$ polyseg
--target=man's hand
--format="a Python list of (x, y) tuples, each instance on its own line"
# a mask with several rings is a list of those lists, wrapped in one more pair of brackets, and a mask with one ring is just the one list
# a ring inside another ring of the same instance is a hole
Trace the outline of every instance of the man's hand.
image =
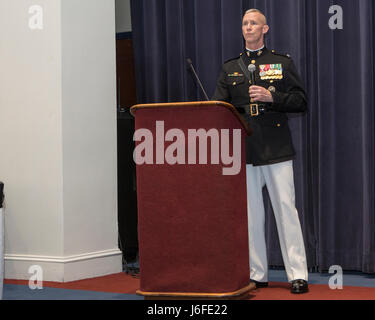
[(263, 87), (254, 85), (249, 87), (249, 93), (251, 100), (251, 102), (267, 102), (271, 103), (273, 102), (273, 98), (271, 92)]

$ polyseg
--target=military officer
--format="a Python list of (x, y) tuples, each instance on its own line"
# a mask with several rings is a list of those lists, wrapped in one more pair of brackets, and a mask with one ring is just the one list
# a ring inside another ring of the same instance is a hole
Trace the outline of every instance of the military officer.
[[(284, 264), (288, 279), (291, 284), (291, 293), (304, 293), (308, 291), (308, 276), (303, 236), (297, 210), (295, 206), (295, 196), (293, 172), (293, 161), (295, 154), (288, 122), (287, 113), (297, 113), (306, 111), (307, 107), (306, 95), (296, 68), (291, 58), (266, 48), (264, 44), (264, 37), (269, 29), (265, 16), (258, 9), (251, 9), (246, 12), (243, 18), (242, 30), (246, 45), (246, 50), (240, 57), (227, 61), (224, 65), (217, 83), (217, 87), (212, 99), (229, 102), (235, 106), (253, 130), (253, 134), (246, 141), (247, 167), (246, 165), (247, 185), (250, 263), (250, 279), (256, 283), (257, 288), (268, 286), (268, 267), (265, 236), (265, 215), (262, 192), (263, 185), (267, 187), (270, 197), (275, 217)], [(255, 66), (255, 84), (248, 67), (251, 65)]]

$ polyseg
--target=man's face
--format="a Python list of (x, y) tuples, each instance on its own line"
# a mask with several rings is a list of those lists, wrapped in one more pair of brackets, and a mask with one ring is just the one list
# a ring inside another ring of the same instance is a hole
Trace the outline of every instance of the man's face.
[(252, 12), (244, 15), (242, 26), (243, 36), (247, 44), (256, 44), (263, 43), (264, 35), (268, 32), (269, 28), (266, 22), (266, 18), (261, 14), (256, 12)]

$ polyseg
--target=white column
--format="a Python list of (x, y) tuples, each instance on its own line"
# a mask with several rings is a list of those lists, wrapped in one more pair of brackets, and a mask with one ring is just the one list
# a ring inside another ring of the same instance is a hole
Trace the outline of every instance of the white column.
[(117, 203), (116, 122), (115, 17), (114, 0), (1, 0), (0, 5), (0, 176), (6, 187), (5, 248), (5, 278), (30, 279), (29, 266), (40, 265), (43, 271), (43, 280), (63, 282), (121, 272), (121, 255), (117, 242)]

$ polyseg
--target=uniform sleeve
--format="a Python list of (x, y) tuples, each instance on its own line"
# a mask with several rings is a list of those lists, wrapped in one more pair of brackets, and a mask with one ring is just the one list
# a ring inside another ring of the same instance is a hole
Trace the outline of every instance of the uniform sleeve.
[(231, 99), (230, 92), (229, 92), (227, 84), (225, 83), (226, 73), (223, 68), (220, 74), (215, 91), (214, 96), (213, 94), (212, 100), (218, 101), (222, 101), (230, 103), (231, 101)]
[(291, 59), (284, 73), (286, 84), (285, 89), (286, 87), (286, 92), (275, 91), (277, 92), (272, 92), (273, 100), (272, 108), (276, 111), (280, 112), (293, 113), (305, 112), (307, 109), (307, 100), (305, 91), (302, 84), (302, 81), (292, 60)]

